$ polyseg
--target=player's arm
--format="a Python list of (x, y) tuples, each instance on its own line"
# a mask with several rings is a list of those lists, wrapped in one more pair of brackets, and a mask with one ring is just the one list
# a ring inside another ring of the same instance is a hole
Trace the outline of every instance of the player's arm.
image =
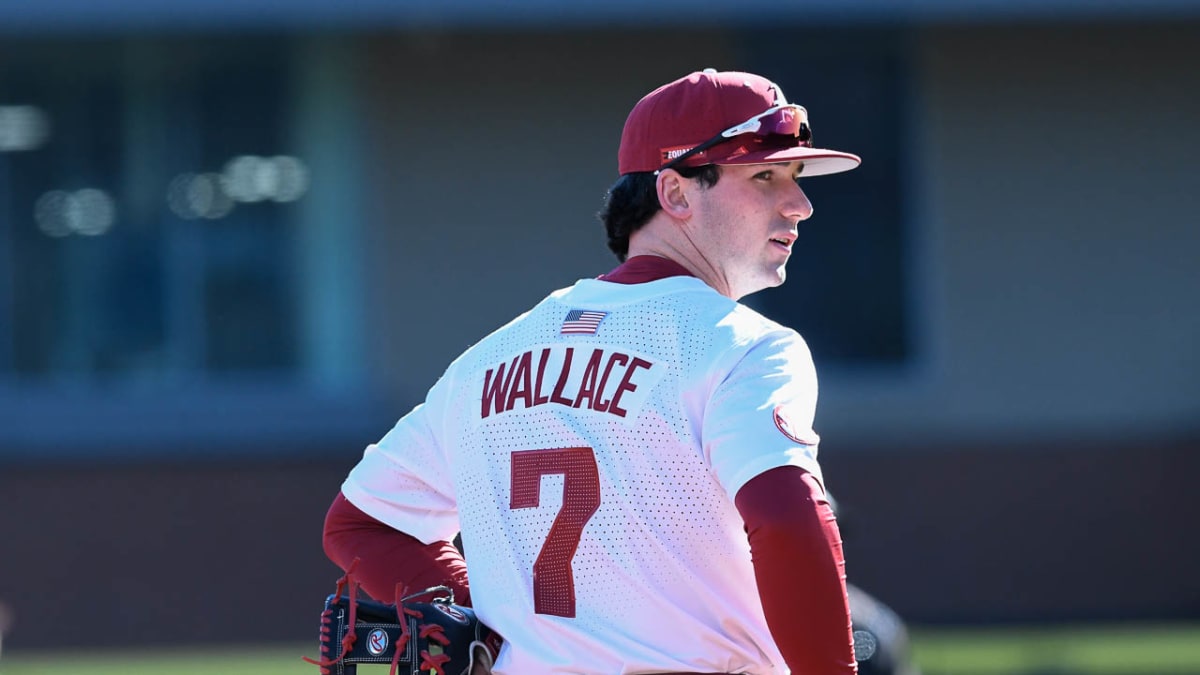
[(443, 584), (454, 590), (456, 603), (469, 606), (470, 600), (465, 559), (451, 541), (437, 541), (427, 544), (366, 514), (339, 492), (328, 510), (324, 524), (323, 545), (326, 555), (343, 570), (347, 570), (355, 559), (360, 559), (354, 575), (364, 589), (376, 599), (389, 602), (394, 601), (396, 585), (400, 582), (412, 592)]
[(751, 479), (737, 492), (735, 503), (746, 525), (758, 589), (768, 626), (792, 673), (820, 675), (848, 675), (857, 673), (854, 652), (841, 539), (834, 514), (819, 482), (811, 473), (797, 466), (781, 466), (766, 471)]

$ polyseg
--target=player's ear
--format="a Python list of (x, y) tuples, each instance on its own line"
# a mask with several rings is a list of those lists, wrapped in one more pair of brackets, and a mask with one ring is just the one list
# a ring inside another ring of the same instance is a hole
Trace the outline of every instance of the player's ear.
[(676, 219), (687, 220), (692, 214), (691, 207), (688, 202), (687, 193), (691, 182), (672, 169), (667, 169), (658, 174), (656, 181), (656, 188), (659, 202), (664, 212)]

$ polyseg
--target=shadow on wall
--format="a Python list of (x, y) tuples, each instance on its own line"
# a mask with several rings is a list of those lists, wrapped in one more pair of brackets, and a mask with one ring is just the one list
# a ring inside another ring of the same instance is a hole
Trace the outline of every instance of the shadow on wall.
[[(1200, 440), (1190, 442), (1078, 445), (1044, 442), (1002, 447), (971, 445), (919, 450), (840, 448), (822, 461), (838, 503), (850, 581), (880, 599), (911, 625), (1080, 620), (1200, 619), (1200, 545), (1178, 533), (1193, 531), (1200, 514), (1200, 495), (1193, 483), (1200, 470)], [(4, 634), (7, 649), (178, 646), (309, 641), (314, 636), (315, 618), (340, 570), (323, 556), (320, 534), (326, 510), (359, 455), (358, 443), (345, 443), (287, 461), (84, 465), (4, 466), (0, 473), (0, 526), (6, 550), (32, 554), (0, 557), (0, 596), (18, 620)], [(269, 604), (272, 621), (229, 621), (228, 616), (254, 616)]]
[[(342, 572), (325, 558), (320, 541), (324, 515), (355, 458), (331, 447), (322, 458), (281, 462), (224, 462), (11, 466), (0, 468), (0, 525), (6, 551), (26, 551), (28, 555), (0, 556), (0, 597), (18, 619), (4, 635), (8, 652), (39, 648), (162, 647), (307, 641), (315, 635), (315, 621), (330, 585)], [(271, 620), (231, 621), (230, 616), (254, 617), (271, 606)]]
[(885, 600), (909, 623), (930, 625), (1118, 621), (1167, 621), (1200, 619), (1200, 543), (1178, 533), (1194, 531), (1200, 515), (1200, 493), (1193, 484), (1200, 471), (1199, 437), (1190, 440), (1089, 442), (1042, 439), (1004, 445), (973, 443), (916, 449), (889, 448), (831, 452), (821, 458), (825, 474), (838, 500), (849, 579)]

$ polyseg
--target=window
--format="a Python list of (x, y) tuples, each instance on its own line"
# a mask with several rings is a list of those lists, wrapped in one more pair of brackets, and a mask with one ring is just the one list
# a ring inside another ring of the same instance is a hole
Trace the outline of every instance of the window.
[[(0, 450), (8, 438), (53, 438), (68, 426), (61, 417), (92, 428), (78, 433), (99, 445), (166, 432), (186, 438), (200, 430), (252, 430), (263, 425), (306, 429), (358, 407), (329, 397), (362, 388), (355, 287), (352, 256), (336, 248), (357, 241), (354, 185), (344, 170), (317, 177), (321, 166), (353, 164), (356, 152), (340, 102), (352, 98), (337, 44), (258, 36), (211, 39), (196, 37), (8, 40), (0, 46)], [(151, 423), (166, 414), (179, 423)], [(315, 292), (335, 285), (342, 295)]]
[(285, 106), (289, 100), (286, 51), (267, 47), (150, 44), (119, 42), (7, 44), (2, 58), (7, 67), (0, 81), (8, 150), (0, 154), (0, 247), (5, 257), (5, 281), (0, 299), (0, 372), (24, 377), (73, 380), (162, 378), (187, 372), (284, 371), (297, 367), (293, 299), (287, 292), (293, 221), (308, 178), (302, 159), (289, 155)]
[(801, 183), (814, 205), (814, 219), (800, 225), (799, 238), (788, 266), (788, 283), (748, 297), (746, 302), (768, 316), (801, 332), (819, 361), (848, 366), (887, 366), (903, 364), (913, 357), (910, 314), (907, 308), (909, 279), (903, 197), (902, 164), (906, 79), (901, 36), (894, 30), (856, 30), (843, 33), (833, 30), (748, 33), (743, 42), (748, 69), (774, 77), (791, 101), (809, 107), (816, 145), (853, 152), (865, 158), (863, 164), (853, 172), (812, 178)]

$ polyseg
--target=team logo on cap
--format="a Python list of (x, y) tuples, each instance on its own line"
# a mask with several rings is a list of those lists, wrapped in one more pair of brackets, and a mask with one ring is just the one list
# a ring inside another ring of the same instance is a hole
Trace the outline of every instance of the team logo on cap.
[(799, 444), (812, 446), (818, 444), (819, 436), (813, 431), (797, 424), (792, 420), (798, 415), (788, 412), (788, 406), (780, 404), (775, 407), (773, 413), (774, 422), (779, 431), (791, 440)]
[(369, 653), (375, 656), (379, 656), (385, 652), (388, 646), (389, 640), (387, 633), (382, 629), (374, 629), (368, 634), (366, 642), (367, 649)]

